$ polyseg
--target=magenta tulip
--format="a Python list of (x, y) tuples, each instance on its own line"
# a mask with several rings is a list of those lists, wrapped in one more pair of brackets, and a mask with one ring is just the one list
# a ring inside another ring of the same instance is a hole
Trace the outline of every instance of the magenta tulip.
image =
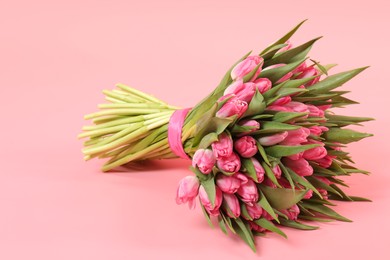
[(217, 178), (216, 179), (216, 183), (219, 188), (225, 193), (227, 193), (231, 194), (237, 192), (238, 189), (241, 185), (242, 184), (247, 182), (248, 180), (246, 176), (240, 173), (237, 173), (231, 176), (227, 176), (223, 174), (219, 174)]
[(254, 219), (259, 219), (262, 215), (263, 210), (261, 206), (256, 203), (251, 204), (253, 205), (249, 205), (247, 204), (245, 205), (248, 213), (251, 218)]
[(290, 220), (297, 220), (298, 216), (300, 212), (300, 209), (299, 208), (296, 204), (291, 207), (285, 210), (280, 211), (287, 216)]
[(242, 126), (248, 128), (248, 131), (241, 133), (237, 136), (240, 136), (248, 134), (260, 129), (260, 123), (258, 121), (254, 120), (242, 120), (237, 124), (240, 126)]
[(254, 158), (251, 158), (251, 160), (253, 164), (256, 174), (258, 182), (259, 183), (263, 182), (265, 173), (265, 170), (264, 169), (259, 162), (259, 161)]
[(268, 91), (272, 86), (272, 82), (267, 78), (258, 78), (258, 79), (254, 81), (255, 86), (260, 93), (262, 94)]
[(242, 79), (234, 82), (224, 90), (224, 95), (231, 94), (235, 94), (238, 99), (246, 102), (249, 104), (253, 97), (256, 91), (255, 84), (251, 82), (243, 83)]
[(287, 145), (291, 146), (298, 145), (304, 142), (307, 142), (307, 138), (310, 134), (310, 130), (304, 127), (301, 127), (301, 128), (294, 130), (287, 131), (288, 134), (284, 140), (279, 143), (282, 145)]

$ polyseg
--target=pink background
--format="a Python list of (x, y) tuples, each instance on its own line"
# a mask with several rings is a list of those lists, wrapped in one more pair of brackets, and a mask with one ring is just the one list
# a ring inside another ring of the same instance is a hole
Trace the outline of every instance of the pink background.
[[(389, 3), (385, 0), (357, 1), (226, 1), (128, 1), (37, 1), (3, 1), (0, 10), (0, 90), (1, 97), (0, 202), (0, 259), (212, 259), (386, 259), (390, 259), (389, 234), (390, 179), (388, 162), (390, 140), (387, 133), (390, 122), (388, 111), (390, 88), (388, 81), (389, 53)], [(320, 224), (320, 230), (307, 232), (284, 229), (289, 237), (288, 241), (273, 234), (257, 239), (258, 254), (254, 254), (244, 243), (232, 236), (226, 236), (216, 228), (209, 228), (199, 207), (194, 212), (183, 206), (177, 206), (174, 200), (177, 182), (188, 173), (188, 162), (180, 160), (155, 162), (141, 166), (142, 170), (128, 173), (100, 173), (101, 161), (83, 162), (80, 150), (83, 143), (75, 138), (84, 123), (82, 115), (95, 111), (98, 103), (104, 100), (100, 90), (113, 88), (115, 83), (123, 82), (179, 106), (192, 106), (212, 90), (230, 65), (249, 50), (259, 51), (305, 18), (310, 18), (293, 40), (297, 44), (320, 35), (325, 35), (312, 50), (311, 57), (324, 63), (338, 62), (337, 71), (368, 65), (373, 66), (343, 88), (354, 91), (348, 97), (361, 101), (361, 105), (348, 107), (343, 114), (375, 117), (377, 121), (368, 123), (360, 130), (374, 133), (375, 137), (350, 146), (350, 150), (358, 166), (374, 173), (369, 177), (359, 174), (348, 179), (349, 193), (372, 198), (373, 203), (340, 203), (336, 210), (355, 221), (351, 223), (336, 222)]]

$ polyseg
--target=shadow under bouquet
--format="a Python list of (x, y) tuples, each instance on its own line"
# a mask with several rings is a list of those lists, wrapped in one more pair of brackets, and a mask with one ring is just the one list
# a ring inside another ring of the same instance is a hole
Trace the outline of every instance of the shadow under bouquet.
[(345, 194), (341, 188), (348, 185), (339, 177), (359, 173), (369, 173), (353, 166), (353, 161), (345, 150), (345, 145), (372, 135), (344, 128), (349, 125), (357, 125), (372, 118), (337, 115), (330, 109), (358, 103), (343, 96), (349, 92), (336, 89), (363, 71), (365, 67), (330, 75), (327, 73), (335, 64), (323, 65), (306, 57), (318, 37), (294, 48), (288, 40), (297, 31), (303, 21), (284, 36), (257, 55), (248, 53), (232, 66), (215, 89), (193, 108), (181, 109), (135, 89), (122, 84), (117, 84), (117, 89), (103, 91), (109, 104), (99, 104), (100, 111), (87, 115), (85, 119), (92, 119), (93, 125), (84, 127), (79, 137), (86, 138), (83, 151), (86, 160), (94, 158), (103, 158), (107, 160), (102, 169), (108, 171), (125, 164), (141, 160), (180, 158), (192, 160), (191, 172), (195, 173), (180, 180), (176, 200), (178, 204), (187, 203), (194, 209), (197, 198), (207, 220), (212, 225), (210, 218), (215, 217), (224, 234), (229, 230), (238, 235), (255, 251), (255, 237), (269, 231), (285, 236), (280, 225), (305, 230), (317, 229), (305, 221), (350, 220), (340, 215), (329, 206), (335, 206), (331, 200), (364, 201), (368, 199)]

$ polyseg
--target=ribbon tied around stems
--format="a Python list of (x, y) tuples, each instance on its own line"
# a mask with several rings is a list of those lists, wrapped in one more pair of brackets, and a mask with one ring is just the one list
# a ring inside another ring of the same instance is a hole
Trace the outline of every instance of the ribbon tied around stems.
[(185, 153), (182, 142), (182, 129), (186, 116), (190, 110), (190, 108), (188, 108), (184, 109), (176, 110), (171, 116), (168, 126), (168, 141), (170, 148), (174, 154), (184, 159), (190, 159), (188, 155)]

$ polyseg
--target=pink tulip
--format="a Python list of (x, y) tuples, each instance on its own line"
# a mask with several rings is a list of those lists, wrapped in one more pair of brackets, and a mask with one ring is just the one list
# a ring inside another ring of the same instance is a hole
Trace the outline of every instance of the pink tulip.
[(271, 106), (275, 105), (276, 106), (282, 106), (290, 102), (292, 101), (290, 100), (292, 100), (290, 96), (286, 96), (281, 98), (280, 98), (275, 101), (271, 104)]
[(263, 182), (263, 184), (269, 187), (273, 188), (277, 188), (276, 184), (272, 182), (269, 178), (266, 178)]
[(196, 166), (201, 172), (205, 174), (209, 174), (212, 170), (213, 166), (215, 165), (216, 159), (213, 153), (210, 149), (198, 149), (195, 153), (192, 159), (192, 165), (195, 169)]
[(180, 205), (180, 204), (187, 203), (188, 201), (190, 209), (196, 208), (195, 207), (195, 199), (198, 194), (199, 182), (198, 178), (194, 176), (187, 176), (180, 180), (179, 185), (177, 191), (176, 199), (176, 203)]
[[(307, 78), (319, 75), (319, 73), (317, 69), (316, 69), (312, 66), (311, 66), (302, 70), (301, 75), (300, 73), (297, 77), (297, 79), (299, 79)], [(306, 86), (311, 86), (315, 84), (319, 81), (320, 77), (321, 76), (319, 76), (306, 83)]]
[(255, 182), (250, 179), (248, 179), (248, 182), (240, 186), (241, 187), (237, 190), (237, 194), (241, 197), (242, 201), (246, 202), (247, 204), (251, 205), (257, 201), (259, 197), (258, 191)]
[(332, 107), (332, 105), (330, 104), (328, 105), (320, 105), (316, 107), (320, 109), (323, 111), (324, 111)]
[(237, 98), (248, 103), (249, 104), (253, 97), (256, 91), (255, 84), (251, 82), (243, 83), (242, 79), (241, 79), (234, 82), (224, 90), (224, 95), (230, 94), (234, 94), (238, 97)]
[(234, 173), (239, 171), (241, 167), (241, 165), (240, 158), (233, 152), (230, 156), (224, 157), (221, 158), (217, 160), (217, 164), (218, 168), (224, 172), (230, 173)]
[(223, 196), (223, 198), (229, 210), (226, 210), (229, 217), (234, 218), (239, 217), (241, 212), (240, 210), (240, 206), (239, 202), (237, 198), (234, 194), (230, 194), (224, 193)]
[(249, 158), (253, 156), (257, 153), (258, 149), (256, 144), (256, 140), (252, 137), (250, 136), (243, 136), (234, 142), (234, 149), (242, 156), (240, 157)]
[(284, 165), (288, 167), (297, 174), (301, 176), (309, 176), (313, 174), (313, 169), (310, 165), (306, 160), (302, 158), (297, 160), (292, 160), (288, 158), (284, 158), (283, 161)]
[(259, 143), (263, 146), (271, 146), (277, 144), (281, 142), (286, 138), (288, 134), (287, 131), (285, 131), (280, 133), (279, 133), (268, 136), (262, 137), (258, 139)]
[(312, 117), (324, 117), (324, 111), (313, 105), (308, 104), (307, 107), (309, 110), (309, 116)]
[(319, 136), (324, 132), (330, 130), (327, 127), (323, 126), (314, 126), (307, 128), (310, 130), (310, 134), (317, 136)]
[(322, 142), (317, 141), (313, 140), (308, 140), (310, 141), (306, 143), (309, 144), (321, 144), (322, 146), (317, 147), (304, 151), (303, 156), (304, 159), (309, 160), (318, 160), (323, 158), (327, 155), (327, 151)]
[(236, 115), (240, 117), (244, 114), (248, 107), (248, 104), (244, 101), (241, 100), (234, 96), (235, 97), (230, 98), (220, 109), (216, 114), (216, 116), (220, 118), (224, 118)]
[(244, 175), (240, 173), (237, 173), (231, 176), (227, 176), (223, 174), (219, 174), (217, 178), (216, 179), (216, 183), (219, 188), (225, 193), (227, 193), (231, 194), (237, 192), (237, 191), (240, 186), (248, 181), (248, 178)]
[(269, 90), (272, 86), (272, 82), (267, 78), (258, 78), (258, 79), (254, 81), (255, 85), (255, 86), (260, 93), (262, 94)]
[(277, 179), (280, 179), (282, 174), (282, 172), (279, 166), (280, 165), (275, 165), (272, 169), (272, 171)]
[[(286, 74), (275, 83), (278, 83), (276, 84), (281, 83), (288, 80), (292, 77), (293, 73), (291, 72), (289, 72)], [(272, 69), (285, 66), (287, 64), (275, 64), (270, 66), (269, 66), (263, 70), (265, 70)]]
[(218, 136), (218, 141), (214, 142), (211, 144), (213, 153), (216, 158), (218, 159), (222, 157), (226, 157), (231, 155), (233, 151), (233, 143), (232, 138), (226, 133), (224, 132)]
[(248, 213), (252, 220), (253, 219), (259, 219), (262, 215), (263, 210), (261, 206), (256, 203), (251, 204), (253, 205), (249, 205), (247, 204), (245, 205)]
[(317, 188), (318, 192), (322, 195), (323, 199), (328, 199), (328, 194), (327, 190), (321, 188)]
[(331, 165), (333, 160), (331, 159), (333, 158), (328, 155), (326, 155), (326, 156), (320, 159), (316, 160), (314, 160), (315, 162), (319, 164), (319, 166), (323, 167), (324, 168), (329, 168)]
[[(263, 58), (259, 56), (255, 55), (257, 56), (249, 56), (234, 67), (231, 72), (231, 77), (233, 80), (237, 79), (241, 79), (243, 78), (252, 71), (260, 64), (263, 62)], [(251, 81), (257, 78), (261, 71), (261, 67), (259, 67), (255, 74), (250, 80)]]
[(296, 204), (291, 207), (285, 210), (280, 211), (287, 216), (290, 220), (297, 220), (298, 216), (300, 212), (300, 209), (299, 208)]
[(310, 130), (304, 127), (301, 127), (301, 128), (294, 130), (287, 131), (288, 134), (287, 135), (285, 139), (281, 142), (279, 143), (282, 145), (287, 145), (291, 146), (298, 145), (304, 142), (307, 142), (307, 138), (310, 134)]
[(307, 105), (304, 105), (306, 104), (300, 102), (292, 101), (285, 105), (284, 106), (291, 110), (293, 112), (309, 112)]
[(303, 158), (303, 152), (299, 152), (299, 153), (293, 155), (287, 156), (286, 157), (292, 160), (298, 160), (302, 158)]
[(237, 124), (240, 126), (247, 127), (251, 130), (249, 130), (238, 135), (239, 136), (245, 135), (253, 132), (260, 129), (260, 123), (258, 121), (254, 120), (242, 120)]
[(251, 221), (247, 222), (249, 223), (250, 229), (257, 232), (262, 233), (266, 231), (266, 229), (262, 227)]
[(301, 63), (297, 68), (296, 68), (292, 71), (294, 75), (295, 74), (300, 73), (304, 71), (307, 67), (306, 62)]
[(310, 199), (313, 195), (313, 191), (312, 190), (308, 190), (306, 194), (304, 195), (303, 199)]
[(251, 160), (253, 164), (256, 174), (258, 180), (258, 184), (259, 183), (263, 182), (265, 173), (265, 170), (264, 169), (259, 162), (259, 161), (254, 158), (251, 158)]
[(324, 183), (327, 185), (330, 185), (334, 183), (325, 177), (321, 176), (315, 176), (313, 177)]
[(275, 219), (265, 210), (263, 210), (262, 215), (262, 217), (270, 221)]
[(218, 216), (219, 214), (219, 209), (221, 205), (222, 201), (222, 192), (218, 187), (214, 187), (216, 188), (216, 193), (214, 207), (212, 204), (203, 186), (201, 185), (199, 189), (199, 197), (202, 204), (205, 208), (208, 213), (213, 216)]
[(280, 51), (277, 52), (284, 52), (292, 48), (294, 46), (292, 44), (289, 40), (284, 43), (287, 44), (286, 46), (278, 50)]

